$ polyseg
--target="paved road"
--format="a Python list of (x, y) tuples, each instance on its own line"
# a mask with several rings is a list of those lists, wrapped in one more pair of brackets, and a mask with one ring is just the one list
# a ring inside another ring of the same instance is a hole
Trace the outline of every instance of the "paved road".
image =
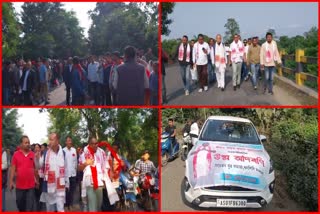
[(240, 90), (234, 91), (232, 83), (232, 72), (230, 68), (226, 71), (226, 87), (225, 91), (221, 91), (221, 90), (217, 88), (217, 84), (215, 83), (209, 86), (209, 90), (206, 92), (199, 93), (195, 86), (189, 96), (184, 96), (183, 84), (181, 78), (179, 69), (178, 64), (173, 64), (166, 67), (166, 77), (167, 97), (168, 101), (167, 105), (302, 105), (298, 99), (288, 91), (283, 90), (283, 89), (276, 85), (274, 87), (274, 95), (267, 94), (263, 94), (263, 81), (259, 81), (258, 86), (258, 90), (254, 90), (251, 81), (242, 82)]
[[(206, 211), (206, 210), (186, 205), (183, 201), (182, 198), (181, 184), (184, 177), (185, 171), (185, 163), (179, 157), (173, 161), (168, 163), (168, 165), (162, 168), (162, 211), (193, 211), (197, 210), (202, 211)], [(284, 179), (277, 177), (276, 190), (274, 197), (270, 205), (263, 209), (265, 211), (296, 211), (303, 210), (295, 202), (291, 200), (286, 191), (286, 188), (281, 180)], [(218, 209), (208, 209), (211, 211), (222, 211), (224, 210)], [(240, 210), (243, 211), (249, 211), (247, 210)]]

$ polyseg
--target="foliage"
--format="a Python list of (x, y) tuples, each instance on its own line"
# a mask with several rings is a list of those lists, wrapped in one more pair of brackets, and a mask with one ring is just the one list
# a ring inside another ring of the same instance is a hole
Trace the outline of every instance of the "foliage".
[(230, 44), (233, 40), (233, 36), (236, 34), (240, 34), (240, 28), (238, 22), (233, 18), (228, 18), (227, 23), (223, 26), (226, 28), (225, 35), (223, 39), (224, 41), (229, 43)]
[(60, 134), (62, 144), (64, 144), (65, 138), (68, 134), (72, 137), (75, 145), (79, 146), (83, 143), (88, 143), (88, 136), (95, 136), (100, 141), (106, 141), (110, 143), (117, 141), (121, 143), (121, 153), (132, 163), (137, 160), (145, 149), (149, 149), (153, 163), (158, 163), (158, 128), (157, 126), (158, 122), (157, 109), (111, 109), (84, 108), (80, 109), (55, 109), (41, 110), (49, 112), (51, 124), (47, 132), (56, 132)]
[(169, 25), (174, 21), (168, 17), (173, 11), (175, 4), (176, 3), (164, 2), (161, 5), (161, 14), (162, 12), (161, 21), (161, 31), (162, 35), (168, 35), (170, 34)]
[(142, 49), (152, 48), (153, 54), (157, 56), (158, 50), (157, 52), (158, 43), (156, 42), (158, 38), (158, 25), (157, 14), (158, 12), (157, 3), (150, 3), (146, 4), (138, 3), (132, 3), (128, 4), (120, 3), (97, 3), (96, 7), (93, 11), (89, 11), (89, 14), (92, 20), (92, 24), (89, 30), (89, 46), (91, 53), (98, 54), (104, 54), (105, 52), (120, 51), (122, 54), (124, 49), (127, 45), (131, 45), (137, 48)]
[(83, 35), (83, 29), (79, 26), (79, 22), (73, 11), (68, 12), (62, 8), (63, 4), (59, 3), (47, 3), (24, 3), (22, 7), (23, 10), (21, 15), (23, 36), (21, 39), (21, 50), (24, 57), (28, 59), (30, 58), (34, 59), (38, 57), (65, 57), (84, 54), (85, 48), (85, 41)]
[[(250, 119), (256, 127), (259, 134), (263, 134), (267, 136), (268, 142), (264, 145), (274, 162), (275, 168), (283, 173), (287, 179), (288, 183), (287, 189), (292, 197), (296, 202), (300, 203), (310, 210), (317, 210), (318, 198), (317, 172), (318, 166), (318, 114), (317, 109), (260, 109), (234, 109), (230, 108), (226, 109), (212, 109), (204, 108), (192, 109), (188, 108), (184, 109), (173, 109), (172, 108), (162, 110), (162, 124), (166, 127), (168, 118), (173, 118), (176, 122), (177, 127), (182, 127), (186, 120), (200, 119), (203, 121), (210, 116), (217, 115), (221, 115), (236, 116)], [(177, 134), (181, 134), (180, 129)]]
[(19, 42), (20, 26), (17, 19), (12, 3), (7, 2), (9, 3), (2, 3), (2, 50), (3, 58), (10, 58), (16, 56)]
[(2, 111), (2, 148), (9, 149), (13, 152), (17, 146), (18, 146), (20, 142), (19, 141), (23, 133), (21, 127), (19, 127), (17, 123), (18, 119), (18, 109), (13, 109), (3, 108)]

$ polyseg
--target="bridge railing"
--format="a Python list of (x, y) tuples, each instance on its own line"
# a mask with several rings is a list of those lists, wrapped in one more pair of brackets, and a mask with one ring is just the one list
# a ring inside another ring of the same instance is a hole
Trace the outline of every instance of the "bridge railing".
[[(305, 56), (304, 54), (304, 50), (300, 49), (295, 50), (295, 55), (286, 55), (284, 50), (280, 50), (280, 54), (282, 61), (282, 65), (279, 69), (278, 67), (278, 72), (279, 76), (283, 76), (283, 73), (289, 74), (294, 76), (296, 84), (301, 86), (308, 82), (312, 83), (312, 85), (317, 85), (318, 81), (318, 76), (313, 75), (305, 72), (303, 70), (305, 64), (318, 64), (318, 57), (313, 57)], [(286, 60), (295, 61), (296, 65), (295, 68), (292, 68), (286, 67)]]

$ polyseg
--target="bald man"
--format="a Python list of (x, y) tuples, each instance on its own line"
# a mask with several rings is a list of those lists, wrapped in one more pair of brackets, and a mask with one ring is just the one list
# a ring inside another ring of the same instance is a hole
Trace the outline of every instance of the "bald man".
[(219, 34), (217, 34), (216, 38), (216, 42), (214, 46), (213, 45), (213, 49), (210, 53), (211, 58), (212, 60), (212, 64), (216, 65), (215, 66), (215, 71), (217, 80), (218, 88), (220, 88), (222, 92), (225, 88), (225, 80), (226, 60), (226, 49), (224, 45), (221, 40), (221, 35)]
[(32, 65), (30, 61), (28, 61), (25, 66), (23, 70), (23, 73), (20, 79), (20, 86), (22, 90), (23, 100), (23, 105), (32, 106), (32, 101), (31, 96), (34, 85), (35, 77), (35, 71), (31, 69)]
[(63, 77), (66, 88), (66, 104), (69, 105), (70, 105), (70, 97), (71, 85), (72, 73), (72, 69), (73, 61), (72, 57), (69, 57), (68, 59), (68, 63), (69, 64), (65, 65), (63, 73)]
[(46, 203), (47, 211), (50, 212), (58, 211), (59, 212), (64, 212), (64, 208), (66, 188), (69, 188), (69, 179), (67, 179), (65, 171), (66, 165), (65, 157), (65, 153), (62, 148), (59, 142), (59, 136), (56, 132), (49, 135), (49, 143), (50, 147), (44, 155), (36, 158), (38, 164), (40, 168), (43, 168), (44, 174), (44, 184), (42, 187), (42, 193), (39, 201)]

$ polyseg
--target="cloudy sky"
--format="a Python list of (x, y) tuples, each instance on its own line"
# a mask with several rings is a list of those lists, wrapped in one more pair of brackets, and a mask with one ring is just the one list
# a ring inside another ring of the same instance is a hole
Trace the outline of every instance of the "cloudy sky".
[(18, 120), (18, 124), (23, 130), (23, 134), (28, 136), (31, 144), (40, 143), (44, 140), (47, 139), (48, 134), (47, 133), (47, 129), (50, 124), (49, 121), (49, 116), (47, 112), (40, 113), (38, 108), (19, 108), (18, 110), (19, 116)]
[(242, 38), (246, 38), (254, 36), (264, 37), (267, 30), (271, 28), (275, 29), (278, 36), (286, 35), (290, 36), (301, 35), (313, 26), (318, 26), (318, 3), (205, 3), (176, 3), (173, 13), (169, 16), (173, 21), (169, 28), (171, 32), (169, 36), (163, 36), (162, 39), (171, 38), (179, 38), (185, 34), (191, 37), (200, 33), (206, 34), (212, 37), (219, 33), (223, 35), (226, 29), (224, 27), (228, 18), (235, 18), (239, 24)]

